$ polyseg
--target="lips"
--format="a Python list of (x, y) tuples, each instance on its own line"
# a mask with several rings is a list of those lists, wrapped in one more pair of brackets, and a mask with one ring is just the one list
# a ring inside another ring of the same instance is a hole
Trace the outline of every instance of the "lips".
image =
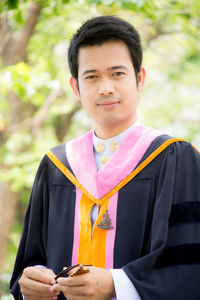
[(108, 101), (103, 101), (98, 103), (97, 105), (104, 108), (111, 108), (116, 106), (121, 102), (117, 100), (106, 100)]

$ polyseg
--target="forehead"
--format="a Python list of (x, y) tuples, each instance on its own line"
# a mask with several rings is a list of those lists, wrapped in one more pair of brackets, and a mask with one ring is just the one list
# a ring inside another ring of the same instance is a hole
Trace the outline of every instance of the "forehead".
[(79, 72), (81, 71), (85, 71), (85, 69), (96, 69), (98, 70), (102, 68), (110, 68), (115, 65), (120, 65), (125, 64), (128, 68), (128, 66), (132, 65), (131, 57), (127, 46), (124, 42), (120, 41), (109, 41), (99, 45), (87, 46), (82, 47), (79, 49), (78, 60), (78, 68)]

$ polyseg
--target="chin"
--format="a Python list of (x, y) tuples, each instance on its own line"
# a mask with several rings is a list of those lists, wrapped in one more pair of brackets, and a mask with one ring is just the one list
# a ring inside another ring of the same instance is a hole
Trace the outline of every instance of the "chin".
[(108, 127), (116, 127), (123, 123), (121, 120), (112, 119), (111, 117), (107, 120), (103, 120), (105, 121), (101, 122), (101, 126)]

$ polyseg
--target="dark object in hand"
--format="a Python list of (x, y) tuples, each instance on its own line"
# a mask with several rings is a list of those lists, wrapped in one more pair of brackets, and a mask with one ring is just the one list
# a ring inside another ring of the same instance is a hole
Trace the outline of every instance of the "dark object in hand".
[[(60, 277), (71, 277), (81, 275), (89, 272), (91, 270), (87, 269), (84, 269), (84, 266), (81, 264), (75, 264), (77, 265), (67, 267), (56, 276), (55, 279), (56, 280)], [(73, 272), (70, 274), (68, 274), (69, 271), (74, 269), (75, 268), (77, 267), (77, 269)]]

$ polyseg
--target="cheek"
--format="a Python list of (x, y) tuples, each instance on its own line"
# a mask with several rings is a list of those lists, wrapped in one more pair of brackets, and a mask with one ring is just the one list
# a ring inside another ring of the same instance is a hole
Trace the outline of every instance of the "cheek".
[(92, 88), (87, 86), (88, 85), (80, 85), (80, 92), (81, 100), (82, 98), (84, 102), (90, 101), (89, 100), (91, 97), (92, 99), (93, 92)]
[(82, 97), (81, 103), (82, 101), (82, 105), (85, 111), (91, 116), (92, 116), (94, 111), (95, 111), (95, 109), (94, 105), (92, 101), (88, 101), (90, 100), (88, 98), (84, 99), (86, 98), (83, 99)]

